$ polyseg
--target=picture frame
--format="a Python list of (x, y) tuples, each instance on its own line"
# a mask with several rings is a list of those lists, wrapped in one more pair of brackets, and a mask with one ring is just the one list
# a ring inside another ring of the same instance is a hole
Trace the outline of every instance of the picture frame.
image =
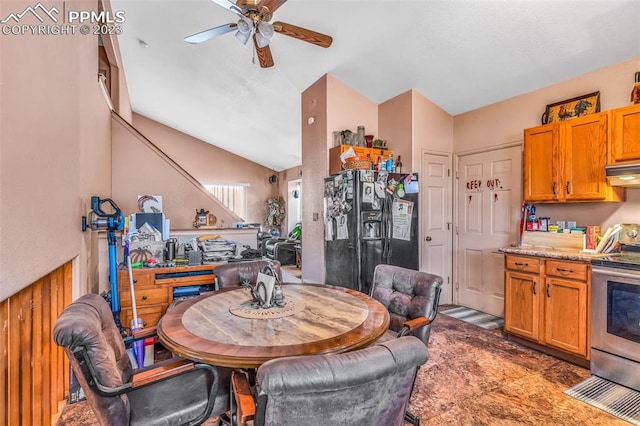
[(217, 217), (213, 214), (212, 213), (208, 213), (207, 216), (207, 226), (208, 226), (212, 227), (216, 225), (217, 221)]
[(564, 121), (586, 115), (594, 113), (600, 112), (600, 92), (598, 91), (573, 98), (547, 105), (541, 120), (542, 124), (547, 124)]

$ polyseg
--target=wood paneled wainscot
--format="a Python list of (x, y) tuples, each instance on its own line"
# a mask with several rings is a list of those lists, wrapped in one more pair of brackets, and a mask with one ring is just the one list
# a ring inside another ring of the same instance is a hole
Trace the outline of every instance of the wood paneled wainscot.
[(511, 338), (548, 353), (582, 365), (588, 365), (590, 356), (589, 346), (590, 264), (585, 261), (572, 261), (520, 255), (505, 254), (505, 330)]
[(524, 130), (523, 176), (524, 190), (524, 200), (530, 202), (546, 202), (550, 203), (596, 201), (624, 201), (624, 189), (611, 187), (607, 182), (604, 169), (608, 158), (609, 112), (603, 112)]

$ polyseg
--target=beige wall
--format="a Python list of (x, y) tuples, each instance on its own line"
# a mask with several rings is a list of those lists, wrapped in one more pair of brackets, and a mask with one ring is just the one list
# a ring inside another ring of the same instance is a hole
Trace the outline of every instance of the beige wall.
[(170, 221), (171, 230), (192, 229), (197, 210), (203, 208), (216, 216), (217, 220), (216, 226), (224, 228), (240, 220), (214, 198), (194, 179), (187, 175), (170, 159), (153, 149), (153, 145), (148, 144), (134, 131), (122, 121), (114, 119), (112, 126), (112, 147), (114, 168), (113, 175), (113, 196), (126, 215), (138, 211), (137, 197), (144, 194), (163, 195), (163, 212)]
[[(288, 169), (287, 169), (278, 173), (278, 195), (282, 196), (287, 204), (288, 201), (288, 183), (293, 180), (302, 179), (302, 166), (298, 166)], [(288, 205), (287, 208), (287, 215), (283, 221), (283, 225), (281, 230), (281, 235), (286, 236), (291, 229), (287, 229), (288, 217)], [(304, 181), (302, 182), (303, 188), (302, 192), (304, 192), (304, 185)]]
[[(324, 282), (324, 228), (322, 216), (323, 206), (321, 183), (328, 170), (328, 118), (327, 97), (328, 75), (325, 75), (303, 92), (301, 97), (302, 159), (303, 168), (302, 215), (303, 228), (302, 251), (312, 255), (302, 256), (302, 264), (303, 278), (310, 281), (320, 283)], [(314, 116), (315, 122), (310, 126), (306, 118)], [(318, 216), (314, 222), (314, 214)]]
[[(97, 80), (98, 52), (96, 37), (73, 35), (0, 35), (0, 213), (0, 301), (5, 299), (71, 259), (75, 259), (74, 295), (97, 289), (97, 234), (81, 231), (81, 216), (87, 214), (92, 194), (107, 198), (111, 193), (110, 114)], [(2, 1), (0, 5), (0, 16), (20, 12), (33, 3), (28, 1)], [(97, 11), (97, 1), (66, 1), (67, 8)]]
[(523, 129), (540, 125), (540, 121), (546, 105), (591, 92), (600, 91), (601, 110), (604, 111), (629, 104), (629, 99), (635, 71), (640, 70), (640, 57), (595, 71), (576, 78), (553, 85), (454, 117), (454, 147), (456, 152), (463, 152), (523, 140)]
[[(412, 162), (410, 163), (412, 171), (419, 171), (421, 166), (422, 156), (423, 151), (443, 153), (453, 153), (453, 127), (454, 119), (451, 115), (417, 92), (412, 89), (412, 102), (413, 108), (412, 112), (413, 132), (413, 151)], [(409, 164), (403, 161), (406, 168)]]
[(378, 105), (379, 134), (379, 138), (387, 141), (387, 147), (394, 153), (394, 161), (397, 161), (399, 154), (406, 172), (411, 170), (413, 137), (413, 123), (412, 112), (413, 108), (412, 95), (412, 91), (406, 92)]
[[(144, 135), (195, 178), (203, 184), (226, 183), (248, 183), (247, 213), (246, 222), (254, 223), (263, 223), (265, 202), (267, 198), (278, 195), (281, 179), (278, 184), (269, 184), (269, 176), (276, 173), (272, 170), (171, 128), (138, 114), (134, 114), (133, 119), (134, 127)], [(139, 160), (137, 168), (139, 176), (144, 176), (151, 171), (145, 166), (143, 162)], [(195, 215), (194, 208), (199, 206), (187, 205), (180, 206), (188, 211), (192, 222)], [(180, 228), (184, 228), (184, 220), (180, 221)], [(184, 216), (177, 212), (173, 206), (175, 215)], [(168, 183), (164, 178), (161, 187)], [(227, 219), (226, 225), (231, 225)], [(161, 194), (166, 191), (156, 193)]]
[(451, 153), (453, 149), (453, 117), (445, 111), (414, 90), (410, 90), (380, 104), (378, 110), (380, 137), (387, 140), (389, 148), (393, 151), (395, 159), (400, 155), (403, 165), (403, 172), (420, 172), (422, 152), (426, 150), (432, 152)]
[[(629, 97), (633, 82), (634, 73), (640, 69), (640, 57), (589, 73), (574, 79), (550, 86), (454, 117), (454, 146), (457, 153), (500, 145), (515, 141), (521, 141), (523, 137), (523, 129), (539, 125), (541, 116), (547, 104), (559, 101), (595, 91), (600, 91), (601, 110), (604, 111), (629, 104)], [(550, 216), (552, 220), (576, 220), (578, 225), (599, 224), (606, 227), (616, 223), (640, 223), (640, 189), (627, 189), (627, 203), (592, 203), (537, 205), (537, 216)]]
[[(347, 129), (355, 131), (359, 125), (363, 125), (367, 134), (378, 134), (377, 105), (367, 98), (331, 75), (325, 75), (302, 93), (302, 151), (303, 177), (302, 206), (303, 228), (303, 253), (312, 253), (303, 257), (302, 261), (303, 279), (314, 282), (324, 282), (324, 234), (323, 211), (323, 180), (328, 174), (328, 150), (332, 143), (331, 136), (333, 131)], [(308, 117), (314, 117), (314, 124), (308, 124)]]

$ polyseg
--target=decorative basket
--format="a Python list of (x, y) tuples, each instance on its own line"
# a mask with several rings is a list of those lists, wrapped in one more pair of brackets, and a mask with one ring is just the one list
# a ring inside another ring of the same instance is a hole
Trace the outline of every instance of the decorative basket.
[(370, 160), (353, 160), (351, 161), (346, 161), (344, 165), (343, 166), (344, 169), (371, 169), (373, 165), (372, 161)]

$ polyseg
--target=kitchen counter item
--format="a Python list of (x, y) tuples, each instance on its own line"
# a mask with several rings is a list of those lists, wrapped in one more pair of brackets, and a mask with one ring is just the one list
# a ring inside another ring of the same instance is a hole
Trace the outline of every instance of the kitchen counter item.
[(578, 250), (572, 249), (553, 248), (532, 246), (528, 246), (526, 247), (508, 247), (500, 248), (498, 251), (509, 254), (518, 254), (522, 255), (535, 256), (565, 260), (584, 261), (589, 261), (593, 263), (594, 259), (609, 258), (613, 259), (619, 256), (619, 254), (595, 254), (583, 253)]

